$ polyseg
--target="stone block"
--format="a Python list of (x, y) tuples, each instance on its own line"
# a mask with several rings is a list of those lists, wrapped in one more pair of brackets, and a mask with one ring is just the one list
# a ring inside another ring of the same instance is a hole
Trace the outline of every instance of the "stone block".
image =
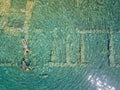
[(11, 27), (18, 28), (22, 28), (24, 24), (25, 16), (24, 14), (20, 13), (11, 13), (10, 15), (9, 13), (8, 20), (8, 26)]
[(85, 39), (84, 37), (85, 43), (85, 62), (89, 62), (88, 63), (93, 65), (96, 66), (104, 66), (108, 65), (108, 59), (109, 61), (108, 52), (108, 38), (107, 34), (102, 33), (104, 34), (98, 33), (100, 34), (85, 34)]
[(80, 41), (81, 37), (80, 34), (77, 33), (73, 31), (70, 32), (72, 33), (68, 33), (66, 37), (67, 38), (66, 47), (66, 62), (68, 63), (72, 63), (72, 64), (76, 63), (80, 63), (81, 59), (81, 39)]
[(114, 52), (113, 50), (114, 54), (114, 63), (116, 64), (120, 64), (120, 33), (116, 33), (114, 34), (113, 35), (113, 39), (114, 45), (113, 43), (113, 48)]
[(12, 0), (11, 4), (11, 8), (16, 9), (26, 9), (26, 6), (27, 0)]

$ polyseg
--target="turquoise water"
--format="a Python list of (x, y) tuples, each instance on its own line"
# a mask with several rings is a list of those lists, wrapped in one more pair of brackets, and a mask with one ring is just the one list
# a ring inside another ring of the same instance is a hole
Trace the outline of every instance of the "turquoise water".
[[(31, 18), (29, 22), (29, 29), (24, 31), (23, 24), (25, 19), (25, 13), (19, 12), (15, 13), (11, 11), (7, 16), (0, 15), (0, 90), (119, 90), (120, 88), (119, 84), (120, 84), (120, 39), (120, 15), (119, 17), (120, 11), (120, 0), (115, 0), (109, 1), (111, 0), (78, 0), (79, 4), (77, 6), (77, 0), (35, 0), (31, 14)], [(21, 42), (23, 38), (27, 38), (29, 48), (32, 52), (27, 55), (28, 62), (31, 62), (30, 66), (33, 70), (27, 71), (20, 68), (22, 58), (25, 57), (23, 51), (23, 46)], [(17, 10), (21, 9), (25, 9), (26, 0), (17, 1), (13, 0), (11, 8), (17, 9)], [(23, 31), (17, 31), (20, 33), (15, 34), (11, 34), (6, 31), (6, 27), (15, 28), (21, 28)], [(3, 25), (4, 17), (8, 19), (6, 26)]]
[[(66, 67), (62, 68), (52, 67), (47, 70), (43, 73), (38, 70), (38, 71), (33, 70), (33, 71), (28, 72), (18, 69), (20, 68), (14, 67), (2, 67), (0, 68), (1, 72), (0, 79), (1, 81), (0, 86), (1, 90), (33, 90), (31, 89), (40, 90), (68, 90), (66, 89), (73, 90), (98, 90), (98, 88), (102, 89), (103, 90), (119, 90), (119, 83), (120, 79), (118, 78), (119, 76), (119, 69), (113, 68), (104, 68), (98, 69), (85, 67), (85, 68), (78, 66), (74, 67), (76, 68)], [(91, 75), (91, 79), (90, 77)]]

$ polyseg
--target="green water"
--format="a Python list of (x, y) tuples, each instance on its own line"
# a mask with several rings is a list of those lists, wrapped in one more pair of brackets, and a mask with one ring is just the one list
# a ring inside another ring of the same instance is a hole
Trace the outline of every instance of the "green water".
[[(74, 68), (66, 67), (62, 68), (52, 67), (47, 68), (46, 72), (40, 72), (40, 70), (35, 70), (28, 72), (18, 69), (20, 68), (14, 67), (2, 67), (0, 68), (1, 70), (0, 81), (1, 79), (0, 86), (1, 90), (33, 90), (31, 89), (38, 90), (68, 90), (66, 89), (73, 90), (98, 90), (98, 88), (102, 89), (103, 90), (119, 90), (119, 83), (120, 79), (118, 78), (120, 73), (119, 69), (113, 68), (104, 68), (100, 69), (90, 68), (85, 68), (78, 66)], [(91, 76), (92, 76), (90, 79), (88, 78)], [(99, 83), (98, 85), (96, 84)], [(41, 69), (40, 67), (39, 69)]]
[[(25, 13), (21, 13), (19, 12), (15, 13), (11, 12), (6, 16), (8, 20), (8, 24), (5, 26), (3, 26), (4, 16), (0, 16), (0, 90), (119, 90), (120, 88), (120, 27), (120, 0), (111, 0), (113, 1), (107, 0), (80, 0), (79, 4), (77, 7), (75, 0), (35, 0), (29, 25), (29, 29), (20, 33), (16, 35), (10, 34), (5, 31), (7, 26), (13, 28), (19, 28), (23, 29), (23, 26), (25, 18)], [(20, 67), (21, 65), (21, 61), (24, 56), (23, 50), (23, 46), (21, 40), (27, 37), (28, 45), (32, 52), (27, 55), (28, 61), (31, 62), (30, 66), (33, 69), (29, 71), (22, 70)], [(17, 1), (13, 0), (11, 8), (18, 9), (20, 8), (25, 10), (26, 0)], [(113, 42), (112, 45), (109, 43)]]

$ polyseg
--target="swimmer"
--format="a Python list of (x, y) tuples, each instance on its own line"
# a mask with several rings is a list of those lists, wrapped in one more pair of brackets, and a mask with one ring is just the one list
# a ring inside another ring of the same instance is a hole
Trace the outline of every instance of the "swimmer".
[(29, 53), (30, 51), (27, 45), (27, 41), (24, 39), (23, 38), (22, 43), (24, 47), (24, 53)]
[(24, 57), (21, 63), (22, 64), (21, 68), (27, 71), (31, 70), (30, 69), (29, 65), (27, 65), (27, 63), (25, 59)]

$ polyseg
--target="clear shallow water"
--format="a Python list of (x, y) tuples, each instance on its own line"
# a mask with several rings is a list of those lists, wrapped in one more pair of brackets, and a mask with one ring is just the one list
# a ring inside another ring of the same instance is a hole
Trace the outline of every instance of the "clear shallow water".
[[(64, 1), (64, 0), (59, 1), (53, 0), (36, 0), (32, 12), (32, 16), (30, 20), (29, 30), (21, 32), (16, 35), (10, 34), (4, 30), (7, 28), (2, 23), (4, 19), (4, 16), (0, 16), (0, 90), (119, 90), (120, 86), (119, 85), (120, 81), (119, 58), (120, 34), (119, 32), (120, 28), (119, 24), (120, 24), (119, 18), (120, 2), (119, 0), (111, 0), (113, 1), (105, 0), (95, 1), (83, 0), (79, 2), (79, 6), (76, 7), (74, 0), (68, 1), (69, 0)], [(28, 39), (28, 45), (32, 51), (32, 53), (28, 55), (29, 61), (31, 61), (31, 67), (34, 69), (27, 72), (20, 68), (20, 62), (24, 56), (23, 51), (23, 47), (21, 41), (24, 37)], [(17, 13), (10, 12), (8, 16), (8, 26), (13, 28), (22, 27), (22, 24), (25, 17), (24, 13), (17, 12)], [(21, 8), (24, 9), (26, 1), (24, 0), (21, 5), (17, 1), (13, 0), (12, 4), (12, 8), (17, 9)], [(114, 50), (110, 56), (115, 57), (111, 59), (109, 54), (111, 53), (110, 50)], [(110, 40), (112, 40), (112, 49), (110, 49)], [(114, 67), (110, 67), (113, 63)], [(114, 63), (111, 62), (114, 61)]]
[(74, 68), (66, 67), (62, 68), (58, 68), (54, 67), (50, 70), (46, 72), (42, 73), (38, 71), (37, 72), (33, 71), (27, 72), (19, 69), (15, 67), (11, 68), (6, 67), (1, 67), (1, 75), (0, 77), (1, 81), (0, 88), (3, 88), (0, 90), (16, 90), (14, 89), (21, 90), (33, 90), (31, 89), (40, 90), (68, 90), (66, 89), (73, 90), (101, 90), (119, 90), (119, 81), (120, 79), (118, 78), (119, 76), (119, 68), (118, 70), (116, 69), (107, 68), (106, 67), (107, 71), (104, 69), (98, 69), (86, 68), (88, 67), (83, 68), (79, 66), (78, 66)]

